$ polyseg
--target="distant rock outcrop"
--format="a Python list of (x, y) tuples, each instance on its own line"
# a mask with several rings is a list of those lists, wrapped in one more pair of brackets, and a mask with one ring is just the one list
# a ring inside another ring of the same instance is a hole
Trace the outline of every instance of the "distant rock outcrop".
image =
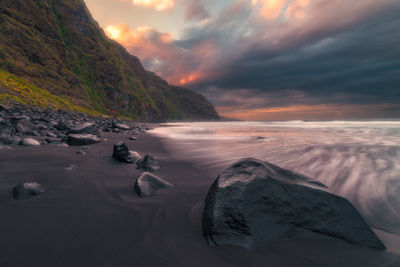
[(355, 245), (379, 249), (385, 249), (385, 247), (370, 228), (355, 208), (348, 200), (325, 191), (323, 185), (314, 181), (307, 177), (259, 160), (248, 158), (239, 161), (221, 173), (211, 187), (206, 198), (203, 220), (203, 232), (208, 244), (212, 246), (227, 244), (241, 246), (251, 250), (274, 241), (285, 239), (330, 239), (341, 240)]

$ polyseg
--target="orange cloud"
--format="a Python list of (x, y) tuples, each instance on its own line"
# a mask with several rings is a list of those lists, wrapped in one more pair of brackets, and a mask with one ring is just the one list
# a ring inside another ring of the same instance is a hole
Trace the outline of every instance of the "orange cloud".
[(193, 73), (186, 77), (183, 77), (178, 83), (178, 84), (183, 85), (191, 83), (197, 81), (200, 77), (201, 79), (201, 74), (199, 73)]
[(176, 5), (175, 4), (174, 0), (133, 0), (133, 4), (136, 5), (140, 6), (149, 7), (153, 8), (158, 11), (161, 11), (172, 8)]
[(260, 9), (260, 15), (265, 18), (268, 19), (275, 19), (279, 17), (283, 10), (286, 4), (286, 0), (252, 0), (252, 4), (259, 7)]

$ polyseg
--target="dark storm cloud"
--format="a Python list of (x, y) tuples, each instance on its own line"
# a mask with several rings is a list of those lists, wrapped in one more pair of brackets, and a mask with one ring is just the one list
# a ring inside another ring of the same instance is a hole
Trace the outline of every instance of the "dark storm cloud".
[[(328, 103), (345, 104), (366, 104), (391, 103), (400, 105), (400, 15), (400, 5), (398, 4), (386, 10), (365, 18), (357, 23), (341, 29), (330, 29), (322, 28), (298, 39), (288, 36), (289, 40), (285, 40), (281, 46), (264, 47), (259, 43), (235, 60), (217, 67), (225, 74), (192, 85), (196, 88), (215, 88), (205, 92), (207, 96), (213, 98), (217, 105), (227, 103), (221, 98), (215, 97), (215, 89), (219, 87), (219, 92), (231, 92), (235, 94), (244, 88), (266, 99), (277, 97), (278, 101), (268, 104), (281, 105)], [(294, 97), (290, 92), (300, 92), (301, 97)]]

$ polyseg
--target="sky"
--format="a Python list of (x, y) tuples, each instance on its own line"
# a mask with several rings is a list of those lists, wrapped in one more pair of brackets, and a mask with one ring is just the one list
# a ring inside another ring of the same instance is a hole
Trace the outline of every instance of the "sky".
[(131, 53), (139, 57), (146, 69), (155, 72), (172, 84), (183, 86), (202, 94), (210, 100), (222, 116), (247, 120), (330, 120), (351, 119), (400, 118), (400, 0), (107, 0), (85, 0), (90, 11), (108, 36), (122, 44)]

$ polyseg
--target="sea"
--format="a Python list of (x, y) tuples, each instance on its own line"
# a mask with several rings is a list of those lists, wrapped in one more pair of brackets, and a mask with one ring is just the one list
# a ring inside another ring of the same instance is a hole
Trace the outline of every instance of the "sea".
[(345, 197), (353, 203), (371, 226), (377, 229), (400, 236), (400, 120), (360, 120), (356, 121), (290, 121), (268, 122), (205, 122), (165, 123), (154, 129), (150, 133), (167, 140), (167, 144), (180, 150), (172, 156), (179, 160), (192, 159), (202, 167), (220, 168), (222, 170), (241, 158), (252, 157), (267, 161), (282, 167), (311, 177), (325, 184), (335, 194)]

